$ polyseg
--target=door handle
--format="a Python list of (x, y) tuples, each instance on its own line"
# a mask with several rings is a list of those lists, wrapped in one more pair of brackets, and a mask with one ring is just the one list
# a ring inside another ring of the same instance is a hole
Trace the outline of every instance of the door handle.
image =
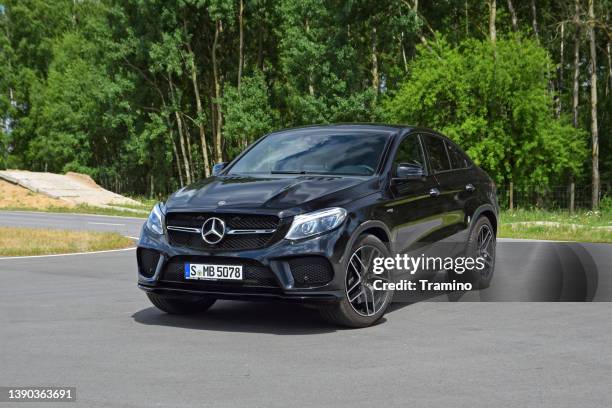
[(476, 188), (473, 184), (469, 183), (465, 186), (465, 190), (468, 192), (473, 192), (477, 189)]
[(432, 197), (436, 197), (440, 195), (440, 190), (437, 188), (432, 188), (431, 190), (430, 188), (429, 195)]

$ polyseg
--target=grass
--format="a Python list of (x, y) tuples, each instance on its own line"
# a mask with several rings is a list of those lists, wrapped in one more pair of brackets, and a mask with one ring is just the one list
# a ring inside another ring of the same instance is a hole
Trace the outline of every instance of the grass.
[(168, 197), (166, 196), (162, 196), (162, 198), (151, 198), (144, 196), (129, 196), (129, 198), (131, 198), (141, 203), (143, 207), (145, 207), (149, 209), (149, 210), (153, 208), (153, 206), (164, 199), (163, 197)]
[[(150, 208), (144, 207), (135, 209), (142, 209), (144, 212), (134, 212), (127, 210), (122, 210), (118, 208), (103, 208), (90, 206), (81, 204), (73, 207), (66, 207), (50, 206), (38, 208), (39, 207), (28, 207), (24, 206), (14, 207), (2, 207), (0, 210), (11, 211), (35, 211), (57, 213), (66, 213), (89, 214), (97, 215), (120, 216), (143, 218), (147, 218)], [(120, 207), (131, 208), (125, 206)]]
[(134, 245), (134, 242), (118, 233), (96, 232), (61, 230), (6, 227), (0, 227), (0, 256), (24, 256), (58, 254), (96, 251), (126, 248)]
[(500, 218), (500, 225), (499, 236), (507, 238), (517, 238), (587, 242), (612, 243), (612, 211), (605, 209), (599, 212), (583, 211), (572, 214), (566, 211), (524, 210), (502, 211)]
[[(507, 210), (501, 212), (499, 236), (507, 238), (516, 238), (571, 241), (612, 243), (612, 210), (607, 207), (598, 212), (582, 211), (571, 214), (567, 211), (550, 211), (534, 209), (530, 210), (520, 209), (511, 211)], [(159, 200), (138, 198), (143, 205), (122, 205), (115, 208), (103, 208), (81, 205), (70, 207), (48, 206), (41, 208), (22, 206), (0, 208), (0, 210), (31, 211), (38, 211), (60, 213), (72, 213), (146, 218), (150, 210)], [(121, 209), (121, 208), (142, 210), (142, 212), (135, 212)]]

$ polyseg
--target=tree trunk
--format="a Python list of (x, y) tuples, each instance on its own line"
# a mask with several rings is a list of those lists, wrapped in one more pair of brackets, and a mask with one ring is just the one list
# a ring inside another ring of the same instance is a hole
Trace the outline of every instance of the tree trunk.
[(465, 18), (465, 37), (467, 38), (469, 35), (469, 20), (468, 5), (468, 1), (466, 0), (464, 4)]
[(244, 30), (243, 23), (244, 5), (244, 1), (240, 0), (239, 7), (239, 51), (238, 68), (237, 85), (237, 89), (240, 93), (242, 70), (243, 72), (244, 58)]
[(172, 108), (174, 112), (178, 130), (179, 136), (179, 142), (182, 156), (183, 160), (183, 163), (187, 184), (191, 184), (191, 174), (190, 165), (187, 153), (185, 140), (183, 132), (183, 126), (181, 116), (178, 111), (176, 101), (174, 90), (174, 85), (169, 74), (168, 79), (171, 95), (172, 104)]
[(606, 46), (606, 50), (608, 65), (608, 80), (606, 81), (605, 94), (607, 98), (610, 94), (610, 93), (612, 86), (612, 56), (611, 54), (612, 48), (610, 40), (609, 39)]
[[(421, 30), (417, 30), (416, 34), (417, 34), (422, 44), (424, 44), (430, 51), (431, 49), (426, 39)], [(413, 11), (414, 15), (418, 18), (419, 14), (418, 9), (418, 0), (414, 0), (413, 5)], [(467, 2), (466, 4), (466, 18), (467, 16)], [(467, 33), (467, 28), (466, 31)]]
[(513, 6), (512, 0), (507, 0), (508, 7), (511, 17), (513, 31), (517, 32), (518, 28), (518, 22), (516, 12)]
[[(190, 165), (190, 175), (192, 180), (195, 180), (195, 167), (192, 155), (192, 150), (191, 146), (190, 133), (189, 129), (185, 120), (183, 119), (181, 122), (182, 125), (184, 130), (183, 131), (184, 136), (185, 136), (187, 148), (188, 158)], [(183, 116), (182, 114), (181, 112), (181, 116)]]
[(222, 148), (222, 115), (220, 103), (221, 91), (221, 86), (219, 77), (217, 57), (217, 51), (219, 36), (222, 29), (221, 21), (217, 19), (212, 50), (212, 58), (213, 72), (215, 99), (216, 121), (215, 148), (215, 154), (216, 162), (219, 163), (223, 161)]
[(580, 0), (575, 0), (575, 12), (573, 20), (574, 24), (574, 63), (572, 97), (572, 124), (576, 129), (578, 126), (578, 115), (579, 93), (579, 84), (580, 62)]
[(590, 49), (591, 89), (591, 122), (592, 144), (592, 207), (594, 211), (599, 208), (599, 201), (600, 179), (598, 162), (599, 156), (598, 124), (597, 119), (597, 73), (596, 50), (596, 42), (594, 26), (595, 17), (594, 12), (594, 0), (588, 0), (588, 14), (589, 22), (587, 27), (588, 31)]
[(558, 72), (558, 79), (556, 101), (557, 99), (556, 111), (556, 115), (558, 119), (561, 115), (562, 107), (562, 100), (561, 95), (563, 90), (564, 72), (564, 51), (565, 45), (564, 40), (565, 28), (565, 24), (563, 21), (561, 24), (561, 28), (560, 51), (560, 60)]
[(181, 116), (177, 110), (174, 111), (178, 129), (180, 146), (183, 159), (184, 168), (187, 184), (191, 184), (192, 181), (191, 176), (191, 171), (188, 156), (186, 149), (186, 145), (185, 138), (183, 131), (183, 125), (182, 121)]
[(171, 141), (172, 148), (176, 163), (179, 177), (180, 186), (183, 187), (184, 185), (183, 178), (181, 170), (180, 160), (177, 148), (175, 143), (173, 134), (175, 134), (169, 125), (170, 132), (169, 130), (169, 137)]
[[(199, 84), (197, 74), (197, 69), (195, 63), (195, 55), (192, 50), (190, 43), (187, 40), (186, 44), (190, 57), (191, 80), (195, 98), (197, 117), (197, 123), (199, 135), (203, 158), (205, 178), (210, 175), (210, 167), (205, 130), (204, 116), (201, 98), (199, 88)], [(187, 33), (186, 27), (186, 23), (184, 20), (185, 34)]]
[(575, 183), (573, 177), (571, 177), (570, 184), (570, 213), (573, 214), (574, 214), (575, 210)]
[(531, 0), (532, 21), (532, 25), (534, 32), (535, 37), (538, 42), (539, 40), (539, 34), (537, 22), (537, 11), (536, 7), (535, 0)]
[[(197, 75), (195, 65), (195, 64), (192, 60), (192, 83), (194, 90), (196, 104), (198, 127), (203, 159), (205, 175), (207, 178), (210, 174), (210, 165), (208, 153), (208, 149), (205, 132), (204, 115), (201, 99), (199, 91)], [(195, 59), (195, 56), (192, 57)]]
[(513, 210), (514, 208), (514, 194), (513, 183), (512, 180), (509, 184), (509, 210)]
[(263, 31), (260, 25), (258, 32), (258, 46), (257, 61), (257, 65), (261, 71), (263, 71), (264, 65), (264, 59), (263, 38)]
[(488, 1), (490, 11), (489, 18), (489, 33), (491, 42), (495, 45), (496, 43), (496, 0), (489, 0), (489, 3)]
[(372, 81), (372, 87), (376, 96), (379, 91), (380, 81), (379, 83), (378, 63), (376, 42), (377, 40), (376, 27), (373, 27), (371, 34), (371, 61), (372, 65), (371, 69)]
[[(312, 68), (312, 61), (310, 65), (308, 68), (308, 87), (309, 95), (314, 96), (314, 82)], [(309, 26), (309, 22), (308, 18), (306, 18), (305, 23), (305, 29), (306, 35), (309, 41), (309, 33), (310, 31)]]
[(402, 31), (400, 35), (400, 44), (402, 57), (404, 69), (404, 72), (408, 73), (408, 69), (407, 64), (408, 66), (407, 58), (405, 50), (404, 41), (404, 32)]

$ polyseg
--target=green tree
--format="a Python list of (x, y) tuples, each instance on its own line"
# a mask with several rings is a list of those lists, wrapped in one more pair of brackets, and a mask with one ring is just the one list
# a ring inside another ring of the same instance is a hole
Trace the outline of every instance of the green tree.
[(274, 125), (278, 120), (278, 114), (270, 105), (269, 101), (268, 88), (262, 73), (256, 71), (251, 75), (242, 77), (240, 89), (232, 85), (227, 85), (224, 89), (222, 106), (225, 112), (223, 133), (229, 142), (228, 155), (231, 158), (235, 157), (241, 150), (258, 138), (274, 129)]
[(533, 40), (512, 37), (498, 40), (495, 46), (489, 41), (467, 40), (455, 48), (440, 37), (427, 48), (420, 46), (418, 55), (408, 68), (411, 74), (397, 92), (387, 100), (384, 112), (386, 120), (436, 128), (465, 147), (475, 162), (491, 173), (498, 183), (515, 182), (538, 185), (554, 181), (563, 181), (564, 175), (579, 173), (586, 154), (585, 133), (574, 129), (563, 119), (555, 119), (548, 84), (550, 62), (546, 51)]
[(99, 9), (103, 7), (95, 3), (84, 3), (77, 13), (78, 23), (74, 29), (66, 32), (54, 41), (51, 54), (52, 58), (46, 78), (33, 82), (31, 88), (29, 121), (27, 129), (32, 132), (25, 157), (31, 169), (61, 172), (71, 170), (80, 171), (97, 177), (115, 164), (115, 159), (123, 147), (124, 139), (131, 132), (131, 118), (129, 112), (129, 104), (125, 100), (125, 95), (131, 88), (131, 82), (113, 71), (113, 59), (108, 50), (109, 30), (104, 15)]

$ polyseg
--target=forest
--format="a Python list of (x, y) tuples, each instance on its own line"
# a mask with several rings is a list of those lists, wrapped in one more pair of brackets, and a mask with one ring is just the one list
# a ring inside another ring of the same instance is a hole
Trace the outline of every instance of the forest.
[(378, 122), (411, 124), (436, 129), (459, 143), (476, 163), (489, 172), (500, 187), (513, 189), (528, 186), (545, 193), (549, 186), (588, 186), (591, 206), (596, 210), (600, 198), (612, 191), (612, 0), (374, 0), (53, 0), (0, 0), (0, 167), (55, 172), (75, 171), (91, 175), (98, 183), (114, 191), (134, 195), (161, 196), (210, 174), (213, 163), (230, 160), (249, 144), (270, 131), (302, 125), (342, 122)]

